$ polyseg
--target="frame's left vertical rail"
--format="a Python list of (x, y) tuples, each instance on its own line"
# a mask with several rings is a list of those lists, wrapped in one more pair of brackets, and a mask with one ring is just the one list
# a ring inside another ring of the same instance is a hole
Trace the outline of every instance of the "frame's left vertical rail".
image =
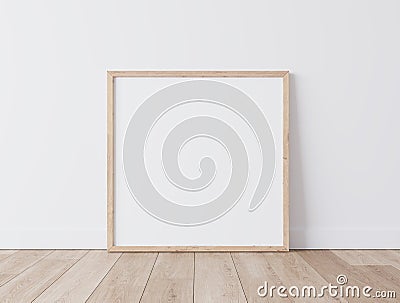
[(114, 245), (114, 76), (111, 72), (107, 72), (107, 248), (109, 252)]

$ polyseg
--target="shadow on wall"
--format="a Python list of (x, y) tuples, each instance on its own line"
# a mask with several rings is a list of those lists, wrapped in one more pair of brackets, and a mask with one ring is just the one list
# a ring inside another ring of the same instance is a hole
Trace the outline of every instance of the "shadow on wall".
[(299, 104), (297, 99), (296, 84), (297, 77), (293, 74), (290, 74), (290, 132), (289, 136), (290, 148), (289, 178), (290, 186), (290, 248), (301, 248), (307, 246), (307, 242), (305, 230), (307, 225), (307, 208), (304, 186), (304, 175), (302, 159), (302, 144), (300, 136), (301, 120), (298, 109), (299, 109)]

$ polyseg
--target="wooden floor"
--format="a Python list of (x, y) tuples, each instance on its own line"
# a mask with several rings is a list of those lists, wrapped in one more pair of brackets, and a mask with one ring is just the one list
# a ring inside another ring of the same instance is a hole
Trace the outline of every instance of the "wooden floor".
[(301, 287), (305, 285), (321, 287), (330, 283), (337, 285), (337, 276), (341, 274), (346, 275), (348, 279), (347, 285), (370, 286), (375, 290), (396, 291), (397, 299), (361, 299), (317, 298), (312, 302), (399, 302), (400, 293), (400, 250), (302, 250), (283, 253), (112, 253), (96, 250), (0, 250), (0, 302), (74, 302), (99, 302), (103, 303), (116, 302), (198, 302), (202, 303), (215, 302), (310, 302), (310, 299), (270, 297), (259, 297), (256, 289), (266, 281), (271, 285), (296, 286)]

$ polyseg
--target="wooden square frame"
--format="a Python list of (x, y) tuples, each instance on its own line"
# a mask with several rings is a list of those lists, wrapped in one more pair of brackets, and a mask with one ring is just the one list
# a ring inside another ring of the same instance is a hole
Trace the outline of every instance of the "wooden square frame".
[[(221, 252), (246, 251), (289, 251), (289, 71), (107, 71), (107, 246), (108, 252), (182, 252), (186, 251), (195, 252), (217, 251)], [(250, 78), (282, 78), (283, 82), (283, 185), (283, 246), (115, 246), (114, 241), (114, 174), (115, 170), (114, 163), (114, 152), (115, 148), (114, 135), (114, 106), (115, 102), (114, 97), (114, 83), (116, 78), (121, 78), (124, 77), (158, 77), (191, 78), (222, 78), (224, 77), (237, 78), (245, 77)]]

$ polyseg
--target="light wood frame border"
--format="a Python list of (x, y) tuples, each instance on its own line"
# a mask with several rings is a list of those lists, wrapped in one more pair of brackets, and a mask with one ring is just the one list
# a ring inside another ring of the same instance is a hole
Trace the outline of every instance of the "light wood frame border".
[[(108, 252), (199, 252), (216, 251), (220, 252), (247, 251), (289, 251), (289, 71), (107, 71), (107, 246)], [(240, 77), (257, 78), (282, 78), (283, 82), (283, 185), (283, 246), (115, 246), (114, 243), (114, 118), (114, 80), (119, 77), (150, 77), (215, 78), (227, 77), (234, 78)]]

